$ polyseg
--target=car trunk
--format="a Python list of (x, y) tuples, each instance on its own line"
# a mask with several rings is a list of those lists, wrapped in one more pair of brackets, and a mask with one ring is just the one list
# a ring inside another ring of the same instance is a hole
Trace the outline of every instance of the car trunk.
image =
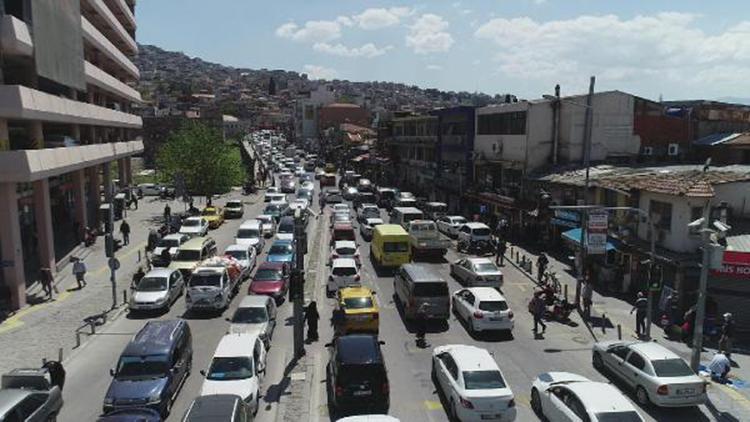
[(502, 412), (506, 410), (510, 407), (509, 405), (513, 399), (513, 396), (509, 389), (494, 389), (490, 390), (483, 390), (471, 391), (469, 395), (465, 398), (470, 401), (476, 411), (488, 414), (494, 414)]
[(379, 365), (345, 365), (340, 370), (337, 387), (340, 387), (341, 397), (351, 400), (364, 400), (368, 402), (384, 400), (388, 398), (388, 383), (386, 374), (383, 367)]

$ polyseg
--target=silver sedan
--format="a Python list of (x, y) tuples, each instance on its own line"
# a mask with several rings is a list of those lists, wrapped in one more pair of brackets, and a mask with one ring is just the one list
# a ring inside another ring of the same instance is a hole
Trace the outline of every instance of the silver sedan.
[(464, 285), (470, 287), (490, 287), (501, 288), (503, 283), (503, 277), (502, 273), (492, 260), (485, 258), (462, 258), (450, 264), (450, 269), (451, 275)]

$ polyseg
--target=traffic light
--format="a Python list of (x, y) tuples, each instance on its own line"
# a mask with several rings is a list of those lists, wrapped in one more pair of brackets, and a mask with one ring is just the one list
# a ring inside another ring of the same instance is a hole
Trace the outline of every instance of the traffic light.
[(296, 299), (304, 299), (304, 281), (303, 276), (301, 271), (295, 269), (292, 272), (290, 279), (289, 297), (290, 303)]

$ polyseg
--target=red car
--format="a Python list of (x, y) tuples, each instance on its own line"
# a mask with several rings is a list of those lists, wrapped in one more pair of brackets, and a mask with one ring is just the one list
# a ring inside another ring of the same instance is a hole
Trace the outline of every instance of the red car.
[(330, 245), (332, 245), (337, 241), (343, 240), (356, 241), (356, 237), (354, 229), (351, 223), (334, 223), (333, 228), (332, 226)]
[(282, 301), (288, 290), (290, 272), (287, 264), (280, 262), (262, 262), (256, 271), (248, 288), (248, 293), (258, 295), (267, 295), (273, 297), (278, 304)]

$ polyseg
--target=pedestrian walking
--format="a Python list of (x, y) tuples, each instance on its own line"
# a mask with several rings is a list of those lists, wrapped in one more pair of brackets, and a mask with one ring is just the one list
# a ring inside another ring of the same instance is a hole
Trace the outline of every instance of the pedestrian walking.
[(538, 326), (541, 325), (542, 329), (541, 335), (546, 331), (546, 325), (543, 321), (543, 318), (546, 311), (546, 305), (545, 300), (541, 297), (543, 293), (541, 292), (535, 292), (529, 307), (533, 317), (534, 323), (534, 327), (532, 331), (536, 334), (538, 331)]
[(138, 266), (138, 267), (135, 273), (133, 274), (131, 282), (131, 289), (136, 289), (141, 280), (145, 275), (145, 272), (142, 266)]
[(78, 288), (79, 290), (85, 287), (87, 284), (85, 280), (85, 276), (87, 271), (87, 268), (84, 262), (79, 258), (75, 258), (73, 265), (72, 272), (75, 277), (78, 284)]
[(416, 322), (415, 326), (416, 338), (416, 343), (417, 347), (421, 348), (425, 348), (429, 346), (426, 341), (427, 325), (427, 311), (430, 305), (426, 302), (421, 303), (416, 312)]
[(585, 320), (590, 320), (591, 316), (591, 310), (593, 294), (593, 289), (590, 282), (588, 280), (584, 280), (582, 284), (582, 288), (581, 295), (583, 303), (583, 312)]
[(636, 301), (632, 309), (631, 308), (630, 315), (636, 310), (636, 333), (638, 337), (646, 334), (646, 327), (647, 309), (648, 303), (646, 298), (643, 292), (638, 292)]
[(122, 236), (123, 240), (123, 245), (128, 245), (129, 243), (130, 227), (126, 220), (123, 220), (120, 227), (120, 232)]
[(319, 313), (318, 313), (316, 301), (311, 301), (309, 305), (305, 308), (305, 321), (307, 322), (308, 330), (308, 341), (317, 341), (319, 337), (318, 332), (318, 327)]
[(732, 344), (733, 337), (734, 333), (734, 322), (733, 317), (731, 313), (725, 313), (723, 316), (724, 321), (721, 327), (721, 337), (720, 337), (718, 350), (726, 355), (727, 358), (731, 358)]
[(496, 256), (495, 261), (496, 265), (503, 266), (504, 266), (504, 253), (506, 252), (507, 246), (505, 240), (501, 238), (498, 238), (496, 244), (496, 251), (495, 249)]
[(159, 240), (159, 235), (157, 231), (153, 228), (149, 228), (149, 233), (147, 239), (147, 244), (146, 248), (148, 252), (152, 252), (155, 248)]
[[(168, 205), (170, 204), (166, 204), (164, 208), (163, 215), (166, 222), (168, 222), (171, 217), (171, 207)], [(191, 199), (190, 207), (192, 208), (192, 201)]]
[(52, 274), (51, 269), (47, 267), (40, 268), (40, 281), (43, 290), (48, 300), (54, 299), (52, 294), (53, 290), (54, 278)]
[(549, 261), (547, 257), (544, 253), (541, 253), (538, 259), (537, 260), (538, 278), (538, 282), (541, 283), (542, 281)]

